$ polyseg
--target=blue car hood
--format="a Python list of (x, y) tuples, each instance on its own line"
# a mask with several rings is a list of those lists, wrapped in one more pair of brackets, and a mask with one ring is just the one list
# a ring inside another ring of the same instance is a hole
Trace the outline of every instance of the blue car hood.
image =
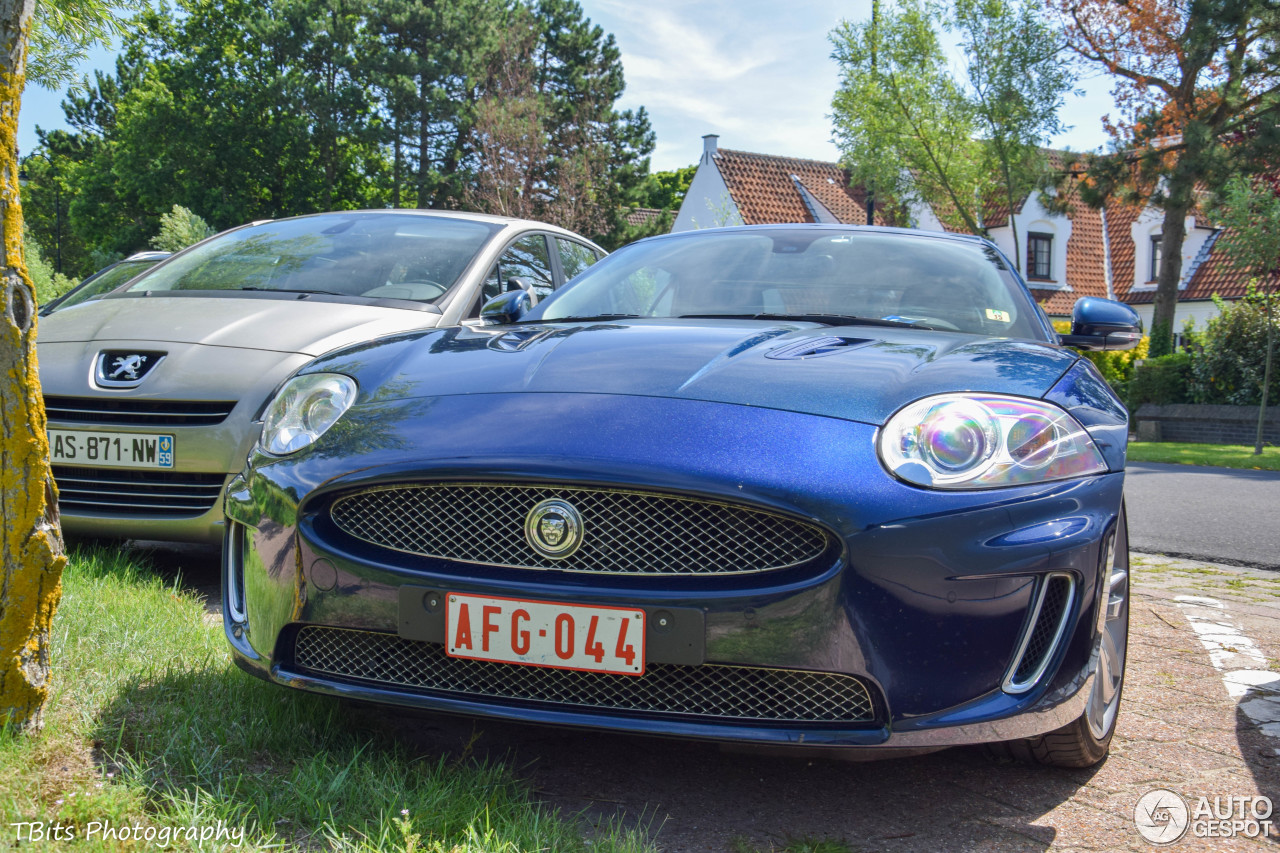
[(643, 319), (601, 322), (554, 323), (499, 327), (465, 327), (396, 336), (345, 349), (314, 361), (304, 372), (335, 371), (353, 376), (359, 384), (361, 405), (415, 397), (491, 393), (574, 392), (676, 398), (781, 409), (880, 425), (901, 406), (930, 394), (961, 391), (992, 392), (1039, 398), (1078, 360), (1076, 354), (1053, 345), (1023, 340), (994, 339), (959, 333), (866, 326), (826, 327), (808, 323), (763, 321)]

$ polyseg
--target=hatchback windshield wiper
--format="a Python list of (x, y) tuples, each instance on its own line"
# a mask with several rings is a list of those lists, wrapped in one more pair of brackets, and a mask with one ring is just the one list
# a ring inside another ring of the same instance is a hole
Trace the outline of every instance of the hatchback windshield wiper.
[(758, 313), (754, 314), (692, 314), (680, 315), (680, 318), (699, 319), (746, 319), (814, 322), (830, 326), (854, 325), (878, 326), (937, 330), (934, 326), (924, 323), (899, 320), (822, 313), (802, 314)]
[(243, 291), (270, 292), (308, 294), (345, 296), (351, 296), (351, 294), (319, 289), (266, 288), (262, 287), (248, 286), (235, 289)]

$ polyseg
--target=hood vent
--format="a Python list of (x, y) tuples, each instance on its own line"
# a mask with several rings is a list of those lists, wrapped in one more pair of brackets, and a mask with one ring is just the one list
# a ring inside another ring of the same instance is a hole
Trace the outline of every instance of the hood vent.
[(519, 352), (548, 336), (554, 333), (557, 329), (541, 327), (524, 328), (506, 332), (489, 340), (488, 345), (490, 349), (506, 352)]
[(871, 343), (871, 340), (834, 336), (820, 336), (822, 337), (808, 338), (767, 352), (765, 357), (782, 360), (801, 359), (833, 355), (857, 347)]

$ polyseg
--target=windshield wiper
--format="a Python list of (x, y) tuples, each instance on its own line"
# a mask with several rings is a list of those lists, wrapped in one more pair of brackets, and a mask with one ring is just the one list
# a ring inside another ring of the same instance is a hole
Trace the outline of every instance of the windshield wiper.
[(812, 322), (830, 326), (853, 325), (878, 326), (937, 330), (934, 326), (928, 324), (903, 320), (897, 320), (846, 315), (819, 313), (803, 314), (757, 313), (755, 314), (694, 314), (680, 315), (680, 318), (699, 319), (742, 319), (796, 321)]
[(251, 286), (237, 288), (235, 289), (242, 291), (269, 292), (307, 294), (346, 296), (351, 296), (351, 294), (319, 289), (270, 288)]

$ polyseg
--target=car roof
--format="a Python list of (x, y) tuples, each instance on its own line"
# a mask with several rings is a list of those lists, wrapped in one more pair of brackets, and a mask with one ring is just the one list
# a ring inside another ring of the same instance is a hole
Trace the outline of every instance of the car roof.
[(644, 240), (658, 240), (687, 237), (694, 234), (738, 233), (756, 231), (794, 230), (799, 231), (828, 231), (842, 233), (856, 232), (894, 234), (927, 239), (938, 239), (970, 243), (989, 244), (987, 239), (974, 235), (951, 232), (925, 231), (913, 228), (825, 223), (776, 223), (768, 224), (738, 225), (669, 233), (646, 238)]
[(469, 211), (414, 208), (388, 208), (341, 211), (331, 211), (283, 218), (276, 220), (258, 220), (241, 227), (263, 224), (267, 222), (292, 220), (316, 217), (334, 216), (402, 214), (459, 219), (496, 224), (511, 227), (526, 227), (536, 230), (542, 230), (593, 243), (589, 238), (550, 223), (513, 217)]

